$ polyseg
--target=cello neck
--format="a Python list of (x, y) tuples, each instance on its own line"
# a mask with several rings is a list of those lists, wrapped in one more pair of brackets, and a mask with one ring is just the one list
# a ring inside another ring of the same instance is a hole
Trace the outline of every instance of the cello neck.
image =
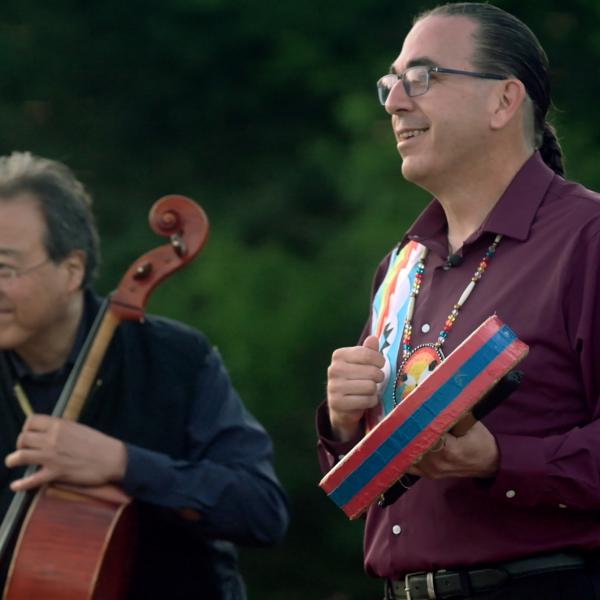
[(109, 308), (109, 300), (105, 300), (101, 306), (97, 316), (63, 390), (56, 404), (52, 414), (73, 421), (78, 420), (107, 349), (116, 328), (121, 321)]

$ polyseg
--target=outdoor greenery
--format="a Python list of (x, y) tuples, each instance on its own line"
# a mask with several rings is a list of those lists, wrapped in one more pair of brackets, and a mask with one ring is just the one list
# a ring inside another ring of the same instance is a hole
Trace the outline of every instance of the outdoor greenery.
[[(368, 600), (381, 598), (381, 585), (362, 574), (361, 522), (349, 522), (318, 488), (319, 474), (315, 453), (314, 410), (323, 397), (327, 366), (334, 348), (355, 343), (367, 313), (372, 271), (428, 200), (425, 193), (404, 183), (387, 116), (377, 103), (374, 83), (398, 54), (413, 15), (435, 4), (414, 0), (352, 0), (344, 3), (240, 0), (3, 0), (0, 10), (0, 153), (24, 149), (68, 163), (93, 192), (103, 243), (103, 266), (98, 288), (103, 294), (115, 286), (128, 264), (140, 254), (162, 242), (147, 229), (147, 213), (154, 200), (167, 193), (184, 193), (203, 205), (212, 222), (210, 241), (197, 260), (155, 292), (148, 310), (184, 321), (203, 330), (219, 348), (247, 405), (274, 437), (277, 470), (289, 494), (293, 519), (287, 540), (276, 549), (244, 549), (240, 554), (251, 600)], [(600, 96), (600, 3), (594, 0), (524, 2), (507, 0), (497, 4), (525, 20), (538, 35), (551, 58), (556, 109), (553, 115), (566, 152), (568, 175), (600, 190), (600, 121), (594, 111)]]

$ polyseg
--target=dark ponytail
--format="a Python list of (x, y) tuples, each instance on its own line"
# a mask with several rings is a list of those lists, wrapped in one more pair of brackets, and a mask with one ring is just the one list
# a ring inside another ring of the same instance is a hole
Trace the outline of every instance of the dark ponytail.
[(546, 121), (543, 127), (543, 138), (539, 150), (544, 162), (558, 174), (564, 176), (564, 168), (562, 150), (556, 134), (555, 128), (550, 123)]
[(523, 22), (501, 9), (490, 4), (465, 2), (445, 4), (419, 15), (414, 22), (429, 16), (465, 16), (480, 25), (475, 33), (475, 52), (472, 63), (479, 70), (517, 78), (522, 82), (533, 105), (534, 137), (534, 145), (539, 150), (544, 162), (558, 174), (564, 175), (564, 168), (562, 152), (554, 128), (547, 120), (547, 114), (551, 103), (548, 59), (536, 36)]

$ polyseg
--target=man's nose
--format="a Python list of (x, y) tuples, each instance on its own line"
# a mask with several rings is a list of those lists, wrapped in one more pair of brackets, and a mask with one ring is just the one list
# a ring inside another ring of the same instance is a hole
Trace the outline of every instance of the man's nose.
[(385, 109), (388, 114), (392, 115), (403, 110), (409, 110), (413, 105), (412, 98), (407, 95), (404, 85), (403, 80), (398, 80), (391, 89), (385, 103)]

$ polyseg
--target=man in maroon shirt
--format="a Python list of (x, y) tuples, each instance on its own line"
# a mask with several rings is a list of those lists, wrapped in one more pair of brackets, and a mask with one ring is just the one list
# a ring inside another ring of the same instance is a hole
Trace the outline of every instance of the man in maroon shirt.
[[(382, 403), (384, 413), (392, 408), (381, 397), (408, 376), (408, 360), (424, 344), (440, 359), (463, 341), (485, 318), (496, 313), (531, 349), (521, 366), (524, 380), (515, 393), (461, 438), (448, 434), (410, 470), (422, 478), (390, 507), (370, 507), (365, 523), (365, 567), (368, 574), (385, 579), (386, 598), (600, 599), (600, 341), (600, 196), (564, 179), (560, 148), (546, 115), (550, 102), (547, 57), (532, 32), (517, 19), (491, 5), (471, 3), (444, 5), (417, 18), (389, 72), (378, 83), (379, 97), (390, 116), (405, 178), (431, 193), (434, 198), (403, 238), (397, 250), (411, 243), (420, 253), (404, 284), (407, 299), (381, 337), (373, 336), (369, 319), (358, 346), (335, 350), (328, 372), (327, 399), (318, 415), (320, 461), (326, 471), (364, 435), (365, 413)], [(374, 297), (383, 281), (396, 251), (383, 260), (375, 276)], [(423, 272), (420, 286), (414, 284), (414, 272)], [(396, 355), (389, 353), (395, 338)]]

